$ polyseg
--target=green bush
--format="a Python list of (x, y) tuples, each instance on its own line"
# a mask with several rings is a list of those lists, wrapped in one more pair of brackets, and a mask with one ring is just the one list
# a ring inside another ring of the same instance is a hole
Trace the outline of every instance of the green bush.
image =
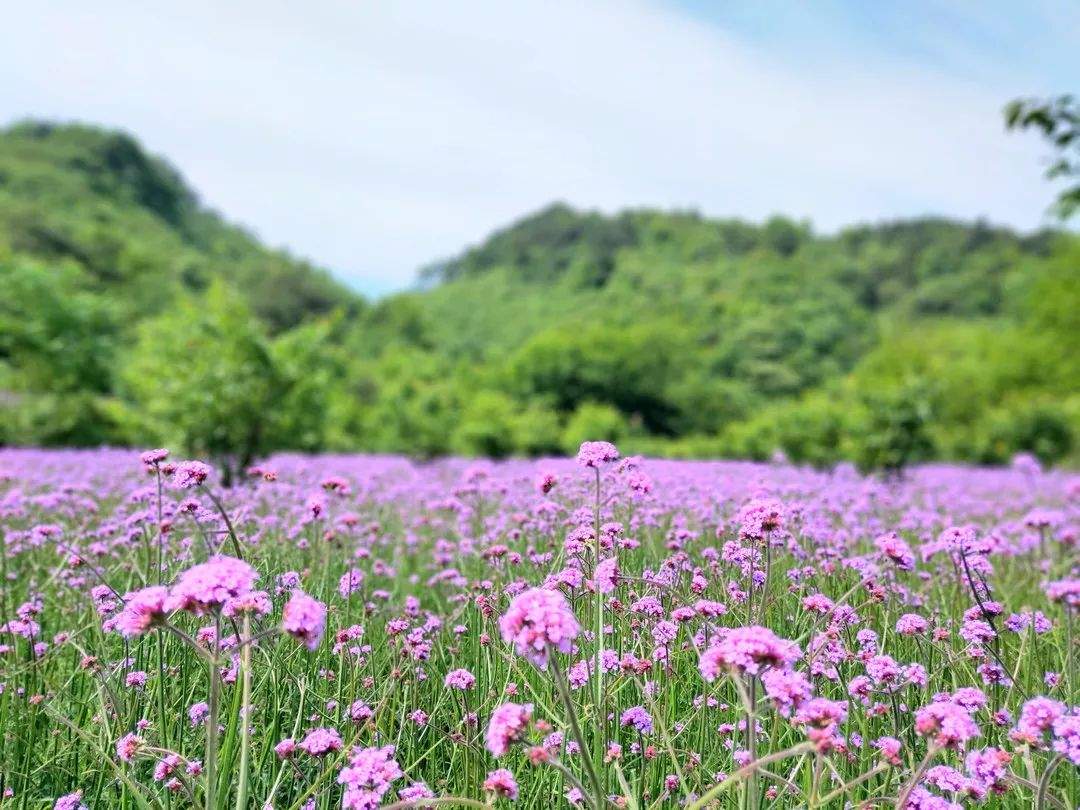
[(575, 453), (582, 442), (600, 440), (619, 442), (630, 433), (630, 425), (619, 410), (610, 405), (592, 402), (584, 402), (574, 412), (568, 421), (562, 433), (561, 443), (563, 451), (568, 454)]
[(1067, 458), (1075, 447), (1076, 439), (1068, 416), (1063, 408), (1050, 403), (1031, 403), (996, 409), (988, 413), (981, 422), (978, 430), (979, 442), (976, 450), (977, 460), (983, 463), (1004, 463), (1015, 454), (1022, 451), (1033, 453), (1047, 466)]
[(273, 447), (273, 423), (289, 388), (275, 364), (270, 345), (262, 329), (242, 300), (223, 284), (214, 283), (203, 297), (186, 301), (139, 326), (136, 343), (125, 358), (120, 372), (125, 391), (151, 431), (154, 443), (177, 446), (194, 455), (215, 460), (228, 479)]

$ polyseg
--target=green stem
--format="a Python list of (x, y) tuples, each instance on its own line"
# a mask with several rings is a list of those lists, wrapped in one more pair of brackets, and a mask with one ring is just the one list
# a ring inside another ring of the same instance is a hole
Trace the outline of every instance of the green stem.
[(768, 764), (807, 752), (813, 748), (813, 743), (804, 742), (788, 749), (765, 756), (759, 760), (750, 762), (745, 766), (732, 774), (728, 778), (716, 785), (687, 807), (686, 810), (701, 810), (722, 793), (748, 776), (754, 774)]
[[(251, 678), (250, 664), (251, 660), (251, 644), (244, 644), (241, 651), (242, 682), (241, 729), (241, 747), (239, 783), (237, 793), (236, 810), (245, 810), (247, 803), (249, 776), (250, 738)], [(244, 612), (242, 623), (242, 640), (250, 637), (250, 613)]]
[(938, 746), (931, 745), (926, 755), (903, 788), (899, 795), (896, 808), (904, 808), (911, 793), (918, 784), (921, 778), (940, 749)]
[(564, 705), (573, 736), (578, 744), (585, 769), (596, 795), (595, 800), (595, 807), (600, 808), (606, 807), (606, 795), (592, 761), (592, 757), (585, 746), (584, 738), (579, 725), (567, 683), (557, 658), (555, 650), (548, 646), (548, 658), (551, 663), (558, 691)]
[(1050, 779), (1054, 771), (1064, 759), (1063, 754), (1057, 754), (1051, 759), (1043, 773), (1038, 784), (1038, 789), (1036, 799), (1036, 810), (1044, 810), (1049, 788)]
[(157, 483), (157, 522), (158, 538), (157, 575), (156, 580), (158, 585), (161, 585), (163, 581), (163, 572), (162, 570), (164, 558), (164, 533), (162, 525), (163, 519), (163, 509), (162, 505), (163, 497), (163, 486), (161, 472), (159, 465), (155, 462), (154, 466)]
[(838, 788), (822, 797), (820, 801), (820, 805), (826, 807), (833, 801), (859, 785), (871, 779), (878, 774), (890, 767), (887, 763), (879, 763), (876, 767), (842, 785)]
[(218, 667), (218, 653), (220, 642), (220, 616), (215, 614), (214, 652), (208, 663), (209, 691), (205, 763), (206, 779), (206, 810), (216, 810), (216, 798), (217, 776), (216, 772), (220, 678)]
[(227, 512), (221, 502), (210, 489), (203, 487), (203, 489), (222, 517), (226, 525), (237, 558), (244, 560), (243, 555), (237, 535)]
[[(757, 747), (756, 734), (756, 677), (751, 675), (749, 687), (749, 695), (747, 705), (747, 731), (748, 749), (751, 762), (757, 760), (756, 751)], [(757, 790), (757, 773), (751, 773), (748, 777), (746, 785), (746, 805), (749, 810), (757, 810), (758, 803)]]
[[(595, 703), (597, 716), (596, 720), (597, 724), (592, 756), (598, 762), (602, 761), (605, 736), (606, 718), (603, 683), (604, 679), (603, 663), (604, 641), (604, 597), (598, 584), (594, 582), (595, 594), (596, 630)], [(595, 559), (594, 565), (599, 566), (602, 554), (600, 527), (601, 499), (601, 474), (598, 466), (595, 473), (594, 530)], [(584, 742), (578, 741), (582, 745), (584, 751)]]

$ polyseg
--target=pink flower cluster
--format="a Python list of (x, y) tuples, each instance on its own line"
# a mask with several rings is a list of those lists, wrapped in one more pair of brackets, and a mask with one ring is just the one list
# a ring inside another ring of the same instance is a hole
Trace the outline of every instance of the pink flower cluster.
[(128, 594), (124, 597), (125, 601), (124, 607), (116, 618), (114, 626), (125, 637), (132, 637), (144, 634), (157, 624), (163, 622), (169, 611), (165, 608), (169, 595), (168, 589), (162, 586), (151, 586)]
[(337, 782), (345, 787), (342, 802), (342, 810), (376, 810), (382, 802), (383, 797), (389, 790), (393, 782), (401, 778), (404, 774), (394, 757), (395, 748), (392, 744), (387, 746), (362, 748), (355, 750), (350, 757), (349, 764), (340, 771), (337, 777)]
[(531, 723), (533, 708), (533, 704), (519, 704), (508, 702), (496, 708), (491, 716), (485, 737), (486, 748), (497, 758), (505, 754), (513, 743), (521, 740)]
[(173, 475), (173, 484), (181, 489), (192, 489), (204, 483), (209, 477), (213, 469), (208, 465), (199, 461), (185, 461), (178, 464)]
[(770, 498), (760, 498), (752, 500), (740, 509), (737, 519), (739, 523), (739, 536), (741, 540), (761, 541), (767, 536), (784, 528), (784, 507), (778, 500)]
[(228, 556), (218, 555), (204, 563), (195, 565), (184, 572), (170, 590), (166, 606), (168, 610), (182, 609), (201, 615), (219, 609), (228, 601), (251, 591), (258, 578), (256, 571), (244, 561)]
[(915, 717), (915, 728), (916, 732), (929, 738), (936, 746), (946, 748), (962, 748), (971, 740), (981, 735), (980, 729), (973, 719), (969, 710), (954, 701), (936, 701), (917, 710)]
[(282, 616), (282, 629), (305, 645), (309, 650), (313, 651), (318, 648), (325, 631), (327, 609), (324, 604), (309, 596), (299, 589), (295, 589), (284, 608)]
[(515, 597), (499, 621), (500, 634), (505, 642), (513, 645), (517, 654), (528, 659), (542, 669), (546, 669), (549, 647), (566, 654), (572, 652), (572, 641), (580, 635), (581, 629), (566, 599), (560, 592), (539, 588), (532, 588)]
[(724, 632), (718, 643), (708, 649), (701, 655), (699, 666), (702, 676), (708, 681), (714, 681), (724, 670), (734, 670), (741, 674), (756, 675), (770, 667), (782, 669), (790, 666), (802, 656), (801, 650), (794, 642), (780, 638), (767, 628), (759, 626), (749, 626), (731, 629)]
[(476, 680), (472, 673), (465, 669), (459, 668), (448, 673), (444, 679), (444, 685), (449, 688), (455, 688), (463, 691), (469, 689), (474, 685)]
[(581, 444), (577, 456), (577, 462), (586, 468), (598, 468), (605, 464), (619, 460), (619, 452), (613, 444), (603, 441), (586, 441)]
[(310, 731), (296, 747), (313, 757), (321, 757), (333, 752), (341, 750), (343, 743), (337, 731), (330, 728), (315, 728)]

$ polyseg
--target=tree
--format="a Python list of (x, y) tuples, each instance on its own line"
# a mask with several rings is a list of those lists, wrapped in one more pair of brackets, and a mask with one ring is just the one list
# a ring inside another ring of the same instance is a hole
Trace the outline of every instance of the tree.
[(607, 404), (591, 402), (583, 402), (570, 418), (563, 431), (562, 444), (564, 452), (572, 455), (583, 441), (604, 440), (617, 443), (628, 435), (630, 431), (626, 420), (619, 410)]
[(865, 392), (861, 398), (866, 412), (865, 422), (860, 432), (862, 437), (858, 452), (859, 466), (865, 470), (881, 470), (889, 475), (899, 475), (906, 466), (933, 457), (935, 447), (928, 431), (933, 419), (929, 391), (923, 381), (907, 381), (891, 390)]
[(210, 458), (220, 466), (226, 484), (257, 457), (273, 449), (271, 424), (288, 390), (275, 364), (265, 335), (246, 304), (221, 282), (215, 282), (203, 297), (181, 301), (177, 306), (142, 324), (122, 371), (122, 378), (133, 407), (133, 418), (162, 443), (176, 443), (190, 454)]
[(979, 437), (981, 441), (976, 451), (978, 460), (983, 463), (1001, 464), (1006, 462), (1015, 454), (1022, 451), (1034, 454), (1045, 465), (1051, 465), (1067, 457), (1074, 445), (1074, 438), (1067, 414), (1059, 407), (1051, 404), (1035, 402), (1031, 403), (1013, 403), (1010, 407), (992, 410), (979, 426)]
[(339, 390), (338, 382), (344, 375), (344, 366), (337, 347), (330, 342), (329, 335), (332, 325), (328, 320), (298, 326), (276, 337), (269, 348), (278, 381), (281, 385), (282, 397), (275, 405), (273, 419), (269, 420), (267, 440), (271, 447), (317, 452), (326, 448), (330, 442), (331, 415), (334, 411), (333, 397)]
[(452, 447), (456, 452), (466, 455), (475, 455), (502, 458), (511, 454), (515, 448), (514, 441), (515, 406), (512, 400), (500, 391), (478, 391), (467, 401), (451, 440)]
[(114, 305), (84, 290), (84, 278), (77, 268), (67, 264), (49, 268), (36, 262), (0, 260), (0, 384), (0, 419), (3, 423), (0, 441), (50, 445), (91, 446), (117, 442), (121, 437), (107, 407), (113, 379), (112, 361), (120, 329)]
[(1068, 185), (1059, 195), (1051, 210), (1064, 221), (1080, 210), (1080, 103), (1071, 94), (1043, 99), (1031, 98), (1014, 100), (1005, 107), (1005, 121), (1008, 129), (1034, 129), (1040, 132), (1058, 154), (1051, 162), (1045, 175), (1048, 180), (1064, 180)]
[(33, 392), (48, 391), (63, 393), (82, 391), (101, 393), (108, 391), (111, 379), (111, 363), (119, 325), (109, 303), (86, 292), (81, 286), (81, 274), (71, 266), (48, 267), (32, 262), (0, 261), (0, 360), (12, 366), (17, 372), (20, 388)]

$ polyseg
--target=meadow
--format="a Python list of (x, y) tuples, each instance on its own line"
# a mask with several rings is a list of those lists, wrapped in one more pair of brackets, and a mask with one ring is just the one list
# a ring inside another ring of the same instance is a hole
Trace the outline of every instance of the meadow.
[(1080, 598), (1080, 474), (1045, 470), (1029, 455), (1000, 468), (929, 465), (888, 477), (864, 477), (845, 464), (828, 473), (787, 463), (699, 462), (624, 458), (607, 442), (586, 442), (575, 458), (501, 462), (449, 460), (420, 464), (397, 456), (273, 455), (225, 488), (213, 467), (166, 452), (0, 450), (0, 580), (0, 808), (278, 808), (472, 807), (781, 808), (1076, 808), (1080, 802), (1080, 674), (1075, 637)]

